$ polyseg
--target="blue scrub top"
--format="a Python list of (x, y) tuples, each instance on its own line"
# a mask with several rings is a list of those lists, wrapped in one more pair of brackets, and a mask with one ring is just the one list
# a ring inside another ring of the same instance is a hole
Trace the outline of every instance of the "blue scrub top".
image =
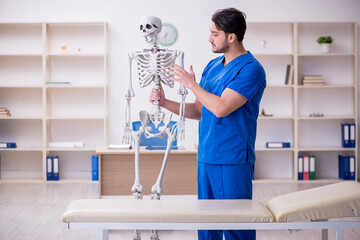
[(223, 66), (224, 55), (210, 61), (204, 70), (200, 84), (205, 90), (220, 97), (226, 88), (230, 88), (243, 96), (249, 101), (226, 117), (219, 118), (203, 106), (202, 108), (201, 117), (199, 124), (199, 132), (198, 161), (214, 164), (238, 164), (255, 163), (255, 140), (256, 136), (257, 120), (259, 113), (259, 105), (266, 85), (265, 72), (262, 66), (253, 56), (249, 51), (247, 54), (241, 55), (233, 60), (225, 66)]

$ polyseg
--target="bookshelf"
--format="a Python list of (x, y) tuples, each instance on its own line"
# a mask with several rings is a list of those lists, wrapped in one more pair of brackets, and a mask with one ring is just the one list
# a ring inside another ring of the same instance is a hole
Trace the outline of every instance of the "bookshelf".
[[(108, 84), (107, 75), (107, 23), (101, 22), (75, 23), (0, 23), (0, 105), (10, 110), (12, 117), (0, 117), (0, 142), (17, 142), (17, 149), (0, 149), (1, 167), (0, 181), (31, 181), (46, 182), (46, 155), (58, 155), (60, 159), (60, 181), (91, 181), (91, 157), (95, 152), (96, 145), (107, 145), (107, 88)], [(49, 142), (74, 142), (81, 141), (85, 143), (85, 148), (59, 148), (49, 147)], [(62, 53), (61, 47), (66, 44), (66, 53)]]
[[(6, 107), (11, 111), (12, 117), (0, 117), (0, 141), (17, 143), (18, 149), (0, 149), (1, 164), (0, 181), (31, 181), (46, 182), (46, 155), (60, 155), (60, 182), (91, 181), (91, 155), (95, 153), (96, 146), (107, 146), (107, 88), (108, 84), (107, 75), (107, 24), (100, 22), (96, 23), (0, 23), (0, 107)], [(304, 154), (317, 155), (317, 182), (338, 182), (338, 155), (353, 155), (358, 159), (358, 144), (353, 148), (341, 148), (341, 123), (355, 123), (358, 128), (358, 75), (357, 24), (352, 22), (333, 23), (309, 22), (249, 22), (244, 44), (263, 65), (266, 71), (268, 85), (264, 93), (260, 108), (274, 116), (270, 117), (260, 116), (258, 122), (256, 152), (255, 181), (292, 182), (297, 180), (298, 156)], [(316, 39), (322, 35), (331, 35), (334, 40), (331, 53), (322, 54)], [(300, 81), (304, 75), (323, 75), (325, 86), (303, 86)], [(85, 141), (85, 148), (59, 148), (49, 147), (49, 142)], [(266, 149), (265, 144), (270, 141), (284, 141), (291, 142), (291, 147), (283, 149)], [(286, 64), (294, 64), (294, 80), (292, 84), (284, 85)], [(309, 117), (312, 112), (322, 112), (324, 117)], [(66, 54), (61, 53), (62, 44), (66, 44)], [(358, 161), (356, 161), (355, 172), (358, 180)], [(53, 82), (65, 82), (60, 85)]]
[[(298, 155), (316, 155), (316, 181), (327, 182), (341, 181), (338, 177), (338, 155), (353, 155), (358, 160), (358, 144), (353, 148), (342, 148), (341, 143), (341, 123), (354, 123), (358, 127), (358, 110), (357, 83), (358, 79), (357, 24), (352, 22), (331, 23), (327, 22), (283, 22), (279, 23), (263, 22), (249, 22), (247, 34), (244, 44), (264, 66), (267, 74), (267, 86), (260, 107), (260, 111), (263, 107), (267, 114), (273, 114), (272, 117), (259, 116), (256, 149), (257, 158), (255, 169), (255, 180), (264, 181), (297, 181), (298, 163)], [(325, 86), (303, 86), (301, 80), (304, 75), (323, 75)], [(320, 36), (327, 36), (331, 35), (334, 40), (331, 53), (323, 54), (319, 45), (315, 40)], [(279, 149), (266, 149), (265, 144), (269, 141), (291, 142), (291, 148)], [(294, 64), (294, 84), (285, 85), (286, 64)], [(325, 115), (322, 117), (310, 117), (309, 114), (318, 112)], [(355, 172), (355, 179), (358, 179), (358, 162), (356, 159)], [(264, 49), (264, 39), (266, 44)]]

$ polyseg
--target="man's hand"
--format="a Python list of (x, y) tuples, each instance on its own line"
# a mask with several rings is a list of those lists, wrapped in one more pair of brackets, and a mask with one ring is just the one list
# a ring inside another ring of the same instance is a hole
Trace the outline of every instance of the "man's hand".
[(153, 88), (151, 94), (150, 92), (149, 100), (152, 104), (155, 101), (159, 101), (159, 106), (163, 107), (164, 106), (165, 98), (164, 92), (161, 85), (160, 86), (160, 90), (157, 90)]
[(180, 83), (181, 84), (185, 87), (191, 90), (196, 83), (195, 78), (195, 74), (194, 74), (192, 66), (191, 65), (188, 73), (185, 69), (176, 64), (173, 65), (173, 66), (169, 68), (169, 72), (175, 76), (169, 79)]

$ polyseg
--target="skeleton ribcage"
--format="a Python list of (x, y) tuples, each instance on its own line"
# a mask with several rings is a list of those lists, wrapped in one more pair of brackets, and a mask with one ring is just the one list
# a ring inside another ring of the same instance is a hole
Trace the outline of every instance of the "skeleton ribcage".
[(166, 51), (162, 51), (154, 53), (152, 52), (141, 52), (136, 54), (135, 57), (137, 63), (137, 67), (140, 85), (142, 88), (148, 86), (152, 82), (158, 80), (164, 84), (170, 87), (174, 87), (174, 82), (168, 78), (172, 76), (168, 71), (168, 67), (172, 66), (175, 62), (176, 56), (176, 52), (167, 50)]

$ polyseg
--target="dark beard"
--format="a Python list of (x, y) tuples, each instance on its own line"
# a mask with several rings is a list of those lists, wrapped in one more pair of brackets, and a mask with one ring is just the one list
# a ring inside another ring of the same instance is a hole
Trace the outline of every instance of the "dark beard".
[(228, 51), (229, 47), (229, 45), (227, 44), (218, 50), (213, 50), (214, 53), (224, 53)]

